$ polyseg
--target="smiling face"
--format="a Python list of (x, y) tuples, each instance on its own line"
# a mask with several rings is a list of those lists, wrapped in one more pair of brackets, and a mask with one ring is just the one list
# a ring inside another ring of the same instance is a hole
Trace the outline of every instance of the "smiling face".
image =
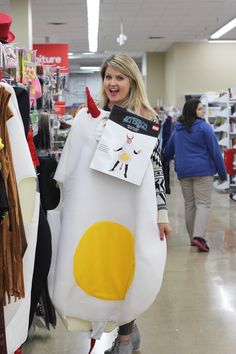
[(115, 104), (121, 107), (123, 103), (124, 103), (128, 96), (130, 91), (130, 81), (128, 77), (126, 76), (121, 72), (115, 69), (111, 66), (109, 65), (106, 70), (103, 82), (104, 90), (109, 102), (109, 108), (110, 108)]

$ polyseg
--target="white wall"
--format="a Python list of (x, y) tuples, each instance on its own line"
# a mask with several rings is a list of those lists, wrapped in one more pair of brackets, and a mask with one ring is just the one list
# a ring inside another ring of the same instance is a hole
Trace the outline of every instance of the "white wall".
[(165, 53), (154, 53), (150, 52), (146, 54), (146, 79), (147, 93), (150, 103), (153, 107), (158, 106), (162, 106), (164, 102), (165, 90)]
[(236, 87), (236, 44), (221, 44), (201, 43), (175, 43), (166, 53), (166, 74), (165, 78), (166, 82), (166, 97), (165, 95), (166, 104), (181, 107), (184, 101), (184, 94), (189, 93), (203, 93), (209, 91), (221, 91), (231, 87)]
[[(157, 98), (163, 98), (166, 106), (176, 106), (182, 108), (184, 101), (184, 94), (189, 93), (203, 93), (207, 91), (221, 91), (231, 87), (236, 87), (236, 44), (213, 44), (202, 42), (176, 43), (165, 53), (147, 53), (147, 90), (149, 99), (152, 105), (156, 105)], [(70, 74), (69, 89), (72, 94), (67, 94), (67, 99), (69, 106), (73, 103), (81, 103), (85, 101), (85, 85), (89, 87), (93, 97), (97, 100), (101, 81), (98, 72), (93, 74)]]
[(165, 73), (165, 91), (164, 100), (165, 104), (164, 105), (169, 107), (171, 106), (175, 106), (176, 96), (175, 88), (176, 86), (176, 66), (175, 49), (173, 45), (168, 51), (165, 56), (165, 69), (164, 67)]

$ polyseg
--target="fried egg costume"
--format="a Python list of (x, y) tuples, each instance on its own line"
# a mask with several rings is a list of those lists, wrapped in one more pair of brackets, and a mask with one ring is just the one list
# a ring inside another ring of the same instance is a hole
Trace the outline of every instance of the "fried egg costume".
[[(57, 210), (51, 211), (48, 215), (53, 237), (53, 249), (57, 249), (53, 256), (49, 279), (49, 287), (53, 303), (68, 329), (88, 329), (92, 338), (100, 338), (102, 332), (111, 330), (115, 327), (129, 322), (135, 319), (147, 309), (155, 299), (161, 287), (166, 258), (166, 242), (160, 240), (157, 224), (157, 211), (153, 167), (150, 161), (141, 186), (137, 186), (89, 168), (90, 163), (94, 154), (105, 119), (110, 113), (103, 110), (98, 111), (99, 116), (95, 119), (86, 109), (81, 109), (75, 119), (63, 150), (55, 176), (62, 189), (62, 200)], [(90, 106), (88, 111), (94, 110)]]

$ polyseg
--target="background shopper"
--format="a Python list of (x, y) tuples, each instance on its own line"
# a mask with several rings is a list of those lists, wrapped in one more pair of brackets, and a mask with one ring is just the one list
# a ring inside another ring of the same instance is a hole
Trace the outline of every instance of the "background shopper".
[(164, 159), (168, 161), (175, 158), (175, 169), (181, 186), (185, 204), (185, 221), (191, 244), (197, 246), (200, 251), (208, 252), (209, 250), (205, 237), (207, 227), (209, 210), (211, 203), (211, 199), (213, 179), (214, 174), (218, 173), (221, 181), (227, 180), (227, 176), (222, 154), (214, 133), (211, 127), (204, 121), (204, 109), (200, 100), (192, 99), (185, 103), (182, 113), (176, 124), (169, 140), (164, 150)]

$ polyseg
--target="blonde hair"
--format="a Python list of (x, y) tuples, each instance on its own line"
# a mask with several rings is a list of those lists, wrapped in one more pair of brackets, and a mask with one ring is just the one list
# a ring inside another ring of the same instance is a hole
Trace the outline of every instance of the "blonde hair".
[(156, 115), (149, 102), (147, 96), (144, 84), (141, 73), (137, 65), (134, 60), (130, 57), (126, 55), (113, 55), (106, 59), (101, 68), (100, 72), (102, 80), (102, 85), (100, 95), (100, 106), (103, 107), (108, 106), (109, 102), (108, 98), (105, 92), (103, 83), (107, 67), (110, 66), (116, 70), (120, 71), (124, 75), (129, 78), (130, 82), (130, 91), (128, 97), (122, 105), (122, 107), (130, 109), (134, 112), (143, 116), (146, 118), (151, 119), (155, 118)]

